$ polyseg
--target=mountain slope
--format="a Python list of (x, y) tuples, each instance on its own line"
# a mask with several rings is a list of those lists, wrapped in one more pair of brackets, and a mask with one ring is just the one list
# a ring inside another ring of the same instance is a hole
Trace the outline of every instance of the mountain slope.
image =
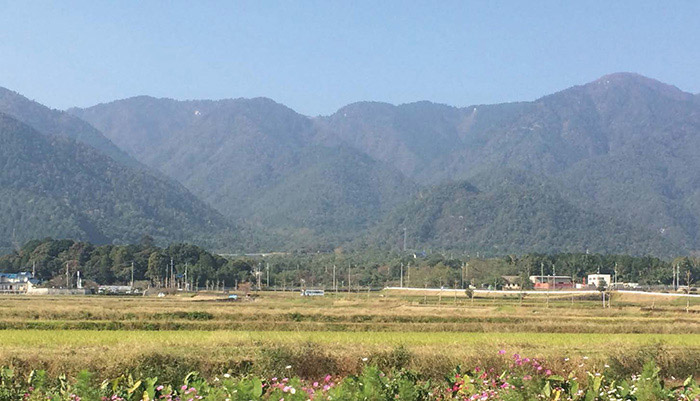
[(68, 137), (92, 147), (126, 166), (136, 167), (140, 164), (125, 152), (116, 146), (100, 132), (88, 123), (66, 112), (51, 109), (5, 88), (0, 87), (0, 112), (8, 115), (30, 126), (39, 132), (48, 135), (58, 135)]
[(160, 242), (187, 240), (216, 246), (218, 240), (228, 233), (230, 243), (236, 233), (229, 233), (229, 225), (222, 216), (194, 197), (183, 188), (169, 181), (156, 178), (142, 171), (128, 168), (92, 148), (63, 137), (44, 135), (11, 117), (0, 113), (0, 238), (6, 239), (0, 246), (7, 248), (11, 241), (18, 242), (49, 236), (73, 238), (101, 243), (138, 241), (142, 235), (150, 235)]
[(587, 252), (672, 255), (680, 250), (664, 238), (649, 231), (578, 209), (562, 197), (553, 186), (526, 173), (509, 170), (504, 170), (475, 177), (478, 188), (465, 181), (446, 184), (423, 191), (413, 200), (393, 211), (374, 231), (367, 241), (386, 246), (396, 248), (402, 237), (402, 229), (406, 228), (408, 247), (415, 249), (431, 248), (476, 251), (494, 254), (533, 252)]
[[(569, 201), (581, 208), (620, 218), (656, 231), (688, 250), (700, 249), (700, 211), (698, 207), (700, 159), (700, 105), (698, 97), (657, 81), (634, 74), (620, 73), (606, 76), (588, 84), (570, 88), (531, 102), (471, 107), (460, 109), (421, 103), (397, 106), (367, 103), (348, 112), (344, 109), (320, 122), (325, 137), (333, 137), (396, 167), (422, 183), (433, 184), (447, 180), (469, 179), (480, 173), (502, 168), (512, 168), (526, 170), (566, 186), (564, 194)], [(396, 128), (409, 123), (402, 110), (421, 108), (426, 121), (440, 122), (412, 131)], [(411, 149), (412, 142), (423, 144), (420, 150)], [(416, 167), (406, 163), (418, 159), (422, 165)], [(430, 145), (430, 138), (435, 138), (436, 145)], [(440, 150), (431, 159), (432, 150)]]
[(316, 134), (312, 120), (268, 99), (238, 99), (215, 101), (183, 101), (138, 97), (96, 106), (85, 110), (75, 109), (70, 111), (89, 121), (143, 162), (178, 180), (194, 193), (231, 218), (243, 220), (278, 234), (288, 246), (329, 247), (357, 235), (382, 214), (414, 191), (415, 185), (398, 172), (350, 147), (327, 146), (313, 139)]
[[(279, 232), (316, 233), (315, 238), (345, 238), (359, 233), (415, 189), (411, 181), (427, 186), (453, 181), (469, 180), (503, 169), (523, 170), (554, 187), (571, 210), (593, 213), (663, 237), (686, 252), (700, 249), (700, 133), (700, 97), (637, 74), (617, 73), (533, 101), (459, 108), (425, 102), (394, 106), (386, 103), (362, 102), (349, 105), (330, 116), (310, 119), (268, 99), (241, 99), (218, 101), (179, 101), (141, 97), (70, 111), (98, 127), (110, 138), (141, 161), (173, 177), (228, 216), (243, 219)], [(363, 189), (363, 198), (382, 200), (363, 204), (353, 202), (355, 188)], [(354, 172), (354, 165), (368, 155), (367, 167), (376, 173)], [(347, 195), (334, 198), (331, 206), (318, 200), (329, 199), (328, 191)], [(381, 188), (401, 188), (390, 197), (380, 196)], [(355, 174), (333, 174), (328, 167)], [(340, 220), (326, 218), (332, 214), (349, 216)], [(341, 149), (344, 157), (328, 155)], [(375, 183), (366, 177), (381, 177)]]

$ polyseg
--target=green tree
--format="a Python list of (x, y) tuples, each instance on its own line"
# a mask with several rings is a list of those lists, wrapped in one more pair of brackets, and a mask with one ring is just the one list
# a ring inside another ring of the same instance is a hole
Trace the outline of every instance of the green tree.
[(148, 266), (146, 272), (146, 278), (150, 280), (154, 284), (159, 283), (163, 276), (165, 257), (161, 252), (156, 251), (151, 253), (148, 260)]

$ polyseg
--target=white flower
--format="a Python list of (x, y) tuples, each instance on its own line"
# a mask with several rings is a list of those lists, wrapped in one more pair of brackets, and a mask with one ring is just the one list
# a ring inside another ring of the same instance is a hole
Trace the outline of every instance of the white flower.
[(290, 365), (288, 365), (284, 368), (286, 369), (290, 369), (293, 367)]
[(230, 378), (231, 376), (231, 375), (227, 373), (223, 375), (225, 378)]
[(363, 363), (364, 362), (368, 361), (368, 359), (369, 358), (365, 357), (363, 358), (362, 359)]

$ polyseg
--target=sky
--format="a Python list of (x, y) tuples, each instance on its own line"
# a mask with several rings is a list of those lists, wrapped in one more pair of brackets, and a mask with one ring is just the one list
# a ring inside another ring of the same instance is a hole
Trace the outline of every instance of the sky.
[(0, 0), (0, 85), (53, 108), (82, 107), (138, 95), (187, 99), (212, 99), (266, 96), (309, 116), (330, 114), (348, 103), (367, 100), (401, 103), (425, 100), (457, 106), (530, 100), (619, 71), (636, 72), (699, 94), (700, 90), (700, 1), (389, 1), (335, 0), (313, 1), (12, 1)]

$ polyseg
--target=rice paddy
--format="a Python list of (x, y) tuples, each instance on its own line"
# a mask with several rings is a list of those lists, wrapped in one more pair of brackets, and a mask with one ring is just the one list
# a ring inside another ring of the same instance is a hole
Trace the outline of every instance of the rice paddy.
[(603, 308), (597, 298), (586, 296), (544, 296), (475, 298), (385, 293), (333, 294), (315, 298), (303, 298), (294, 293), (261, 293), (247, 300), (230, 302), (221, 294), (176, 295), (162, 298), (101, 296), (75, 297), (36, 297), (20, 296), (0, 298), (0, 365), (12, 365), (21, 370), (40, 368), (56, 373), (88, 369), (106, 375), (150, 366), (155, 371), (174, 364), (183, 370), (197, 370), (207, 375), (228, 371), (241, 373), (273, 371), (284, 364), (303, 376), (311, 364), (321, 366), (330, 373), (345, 374), (357, 371), (366, 359), (381, 361), (389, 368), (399, 363), (426, 374), (439, 376), (460, 363), (495, 363), (490, 359), (500, 350), (549, 359), (553, 367), (570, 360), (600, 365), (615, 361), (642, 366), (644, 358), (654, 357), (663, 370), (679, 373), (700, 373), (700, 304), (669, 299), (625, 299), (623, 295), (614, 297), (609, 308)]

